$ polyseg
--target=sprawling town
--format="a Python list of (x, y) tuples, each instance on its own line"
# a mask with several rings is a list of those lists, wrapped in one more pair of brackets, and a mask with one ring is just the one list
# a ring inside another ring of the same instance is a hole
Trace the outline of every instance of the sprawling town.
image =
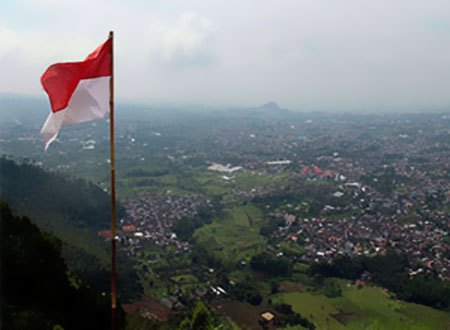
[[(131, 119), (117, 122), (117, 193), (121, 211), (116, 234), (120, 253), (133, 263), (141, 290), (134, 303), (126, 306), (128, 311), (165, 322), (172, 311), (181, 312), (197, 299), (205, 300), (216, 314), (244, 328), (257, 329), (274, 328), (285, 316), (271, 302), (287, 301), (288, 294), (297, 294), (296, 299), (311, 301), (310, 292), (331, 297), (343, 290), (349, 292), (367, 282), (368, 290), (384, 283), (367, 271), (345, 284), (327, 278), (328, 287), (309, 271), (315, 265), (332, 265), (344, 257), (350, 260), (388, 256), (405, 256), (407, 263), (402, 270), (409, 281), (424, 279), (430, 283), (448, 283), (450, 276), (450, 117), (449, 113), (411, 114), (344, 114), (294, 113), (270, 103), (259, 108), (210, 112), (132, 112)], [(5, 154), (12, 155), (19, 150), (40, 167), (93, 181), (105, 192), (109, 194), (108, 151), (105, 146), (107, 126), (102, 123), (88, 124), (78, 130), (65, 130), (47, 153), (41, 153), (42, 144), (29, 125), (13, 121), (2, 124), (0, 146)], [(112, 234), (106, 224), (96, 232), (96, 237), (107, 246)], [(421, 303), (420, 297), (402, 295), (394, 286), (387, 295)], [(342, 324), (346, 306), (327, 314)], [(312, 324), (321, 324), (313, 310), (307, 315), (298, 310)], [(446, 306), (441, 302), (429, 303), (432, 307)]]
[[(298, 137), (294, 125), (281, 122), (260, 134), (259, 139), (252, 133), (229, 136), (232, 132), (224, 131), (217, 135), (214, 141), (202, 140), (205, 150), (192, 154), (186, 149), (178, 147), (172, 155), (169, 149), (163, 151), (169, 158), (182, 162), (201, 155), (211, 158), (199, 170), (216, 175), (217, 185), (229, 187), (230, 194), (223, 195), (222, 204), (244, 203), (281, 193), (297, 195), (304, 187), (315, 187), (327, 202), (315, 212), (306, 213), (301, 205), (308, 207), (308, 202), (279, 204), (271, 208), (267, 204), (266, 215), (286, 222), (274, 229), (270, 236), (271, 246), (276, 247), (276, 242), (283, 240), (297, 242), (305, 250), (300, 260), (307, 263), (333, 260), (341, 256), (373, 255), (384, 254), (389, 250), (408, 255), (411, 259), (411, 276), (424, 272), (436, 274), (444, 280), (450, 277), (449, 213), (450, 201), (450, 142), (447, 138), (450, 132), (448, 115), (434, 115), (423, 122), (421, 117), (413, 116), (374, 122), (367, 126), (357, 120), (353, 125), (330, 119), (306, 120), (298, 124), (303, 135)], [(139, 240), (148, 240), (159, 246), (172, 244), (181, 250), (189, 250), (189, 243), (180, 241), (172, 229), (174, 223), (188, 220), (195, 216), (198, 209), (212, 207), (208, 196), (200, 194), (177, 195), (167, 191), (163, 196), (151, 194), (123, 201), (127, 214), (121, 221), (122, 231), (132, 249), (140, 248)], [(238, 181), (243, 172), (256, 177), (284, 176), (282, 183), (266, 182), (245, 188)], [(342, 128), (324, 135), (325, 123)], [(220, 148), (210, 148), (209, 143), (220, 144)], [(245, 150), (238, 156), (236, 149)], [(220, 155), (215, 154), (218, 149), (223, 149)], [(258, 153), (271, 156), (257, 157)], [(235, 159), (232, 164), (223, 161)]]

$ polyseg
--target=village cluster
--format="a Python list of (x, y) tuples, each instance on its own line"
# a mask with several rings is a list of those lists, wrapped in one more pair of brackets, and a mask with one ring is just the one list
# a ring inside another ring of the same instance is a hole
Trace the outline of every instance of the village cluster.
[[(193, 136), (191, 140), (158, 151), (158, 157), (167, 157), (181, 166), (192, 168), (192, 159), (205, 159), (201, 164), (205, 172), (216, 173), (218, 182), (232, 188), (232, 194), (222, 203), (240, 203), (251, 202), (256, 198), (301, 189), (304, 184), (316, 185), (318, 190), (323, 189), (322, 197), (333, 197), (319, 214), (306, 216), (285, 207), (275, 215), (286, 220), (286, 225), (278, 228), (272, 235), (280, 239), (298, 241), (305, 251), (302, 260), (306, 262), (329, 261), (339, 256), (376, 255), (391, 250), (409, 255), (412, 266), (410, 276), (423, 272), (432, 272), (443, 278), (450, 278), (450, 179), (450, 154), (448, 117), (436, 115), (423, 120), (418, 116), (386, 119), (376, 116), (369, 125), (366, 118), (354, 119), (349, 125), (344, 118), (303, 120), (292, 122), (259, 123), (260, 131), (239, 126), (235, 129), (213, 130), (215, 135)], [(179, 240), (172, 230), (173, 223), (195, 217), (198, 208), (208, 207), (208, 198), (201, 195), (150, 195), (123, 202), (128, 214), (122, 221), (122, 234), (128, 245), (138, 249), (143, 240), (149, 240), (158, 245), (174, 244), (180, 250), (188, 250), (188, 244)], [(238, 183), (240, 173), (261, 177), (288, 173), (287, 183), (268, 182), (245, 189)], [(267, 209), (267, 214), (275, 211)]]
[[(177, 239), (177, 237), (172, 228), (176, 221), (185, 220), (195, 217), (199, 209), (210, 207), (212, 202), (200, 195), (174, 195), (170, 194), (164, 195), (149, 195), (127, 200), (122, 203), (126, 211), (126, 215), (119, 221), (120, 225), (118, 232), (118, 239), (124, 249), (130, 254), (142, 248), (145, 241), (149, 242), (158, 246), (176, 245), (177, 250), (186, 251), (189, 247), (188, 243)], [(110, 237), (110, 230), (103, 230), (98, 233), (106, 238)]]

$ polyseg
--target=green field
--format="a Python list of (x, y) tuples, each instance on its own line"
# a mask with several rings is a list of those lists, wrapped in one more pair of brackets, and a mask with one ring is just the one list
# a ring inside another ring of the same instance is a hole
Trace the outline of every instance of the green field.
[(289, 172), (283, 172), (279, 174), (270, 174), (254, 171), (250, 171), (242, 171), (237, 173), (235, 177), (236, 184), (243, 189), (248, 189), (255, 188), (258, 186), (271, 185), (269, 184), (278, 185), (283, 185), (288, 183), (289, 176)]
[(200, 228), (193, 234), (198, 243), (214, 253), (214, 255), (225, 262), (231, 262), (235, 263), (244, 260), (248, 260), (254, 255), (262, 251), (266, 244), (265, 238), (259, 235), (259, 228), (266, 223), (260, 210), (254, 206), (250, 205), (245, 206), (238, 206), (226, 209), (223, 217), (214, 219), (212, 223)]
[(328, 298), (323, 295), (305, 292), (301, 293), (297, 292), (282, 294), (277, 296), (274, 301), (287, 303), (292, 305), (294, 310), (316, 324), (318, 329), (366, 329), (381, 330), (414, 329), (445, 330), (450, 327), (450, 315), (425, 306), (397, 301), (391, 298), (380, 288), (370, 287), (357, 289), (353, 288), (344, 288), (342, 297), (334, 298)]
[(123, 174), (118, 176), (117, 182), (118, 186), (118, 194), (121, 199), (148, 193), (161, 193), (169, 190), (183, 194), (195, 192), (199, 192), (211, 196), (217, 196), (232, 195), (234, 188), (249, 190), (259, 186), (272, 185), (282, 185), (288, 182), (289, 174), (287, 171), (280, 174), (271, 174), (249, 171), (244, 170), (228, 177), (231, 179), (226, 180), (223, 173), (209, 171), (203, 166), (191, 169), (187, 173), (184, 169), (173, 166), (165, 168), (155, 163), (133, 167)]

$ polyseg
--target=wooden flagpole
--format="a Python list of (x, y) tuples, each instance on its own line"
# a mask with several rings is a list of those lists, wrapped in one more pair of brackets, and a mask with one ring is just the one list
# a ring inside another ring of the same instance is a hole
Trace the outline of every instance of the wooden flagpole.
[(114, 46), (113, 31), (110, 31), (109, 36), (111, 40), (111, 60), (110, 64), (111, 68), (110, 91), (110, 168), (111, 172), (110, 176), (111, 184), (111, 309), (112, 313), (111, 317), (111, 330), (117, 330), (117, 296), (116, 273), (116, 205), (115, 182), (115, 165), (114, 142), (114, 60)]

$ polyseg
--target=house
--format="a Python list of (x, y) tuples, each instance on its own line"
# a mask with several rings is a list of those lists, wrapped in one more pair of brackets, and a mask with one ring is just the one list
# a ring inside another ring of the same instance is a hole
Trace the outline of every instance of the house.
[(269, 312), (265, 312), (261, 314), (261, 317), (268, 322), (272, 321), (274, 318), (274, 314), (273, 314)]
[(122, 230), (125, 232), (132, 232), (136, 231), (136, 227), (133, 225), (124, 225), (123, 227), (122, 225)]
[(355, 282), (355, 286), (359, 288), (363, 287), (367, 284), (366, 283), (364, 280), (358, 279)]

